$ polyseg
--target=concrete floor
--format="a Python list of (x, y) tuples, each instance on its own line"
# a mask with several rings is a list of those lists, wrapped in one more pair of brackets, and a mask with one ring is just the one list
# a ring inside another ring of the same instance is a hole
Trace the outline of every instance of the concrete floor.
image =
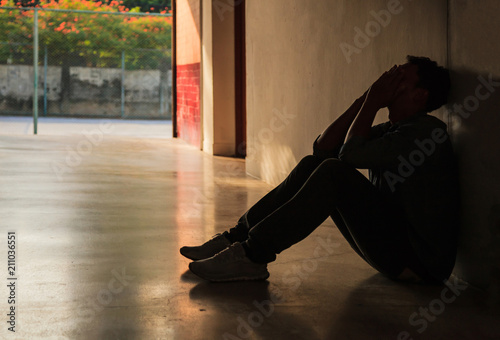
[[(197, 244), (233, 225), (246, 208), (271, 189), (269, 185), (244, 175), (245, 161), (209, 156), (177, 139), (135, 138), (103, 134), (101, 140), (96, 131), (93, 144), (83, 135), (59, 136), (4, 135), (0, 137), (0, 251), (1, 274), (0, 279), (0, 339), (355, 339), (500, 339), (499, 311), (487, 295), (453, 280), (454, 288), (432, 287), (393, 282), (376, 273), (353, 252), (329, 220), (308, 238), (280, 255), (277, 261), (269, 265), (270, 278), (263, 282), (212, 284), (197, 278), (188, 271), (188, 260), (180, 256), (178, 249), (183, 245)], [(7, 331), (8, 294), (6, 237), (8, 231), (15, 231), (17, 239), (16, 333)]]
[[(60, 135), (67, 136), (84, 134), (85, 132), (106, 130), (105, 135), (124, 136), (142, 138), (159, 138), (172, 137), (172, 120), (131, 120), (109, 119), (96, 119), (90, 118), (86, 119), (76, 118), (40, 117), (37, 124), (37, 135)], [(34, 120), (32, 117), (20, 116), (0, 116), (0, 135), (33, 135), (34, 127)]]

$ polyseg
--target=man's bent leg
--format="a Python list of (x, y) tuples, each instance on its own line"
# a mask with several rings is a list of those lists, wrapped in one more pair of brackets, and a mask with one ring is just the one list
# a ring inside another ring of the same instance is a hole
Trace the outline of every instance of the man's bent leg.
[(216, 255), (210, 258), (190, 263), (189, 267), (192, 272), (205, 279), (212, 281), (252, 280), (266, 279), (269, 275), (267, 268), (267, 263), (275, 259), (275, 255), (305, 237), (327, 218), (331, 210), (338, 201), (340, 195), (334, 194), (343, 191), (339, 187), (346, 184), (345, 178), (342, 178), (346, 172), (357, 172), (356, 170), (335, 159), (328, 159), (320, 164), (309, 177), (305, 183), (291, 198), (253, 227), (249, 232), (249, 239), (242, 243), (237, 242)]
[(323, 159), (314, 155), (310, 155), (303, 158), (290, 173), (284, 181), (263, 197), (248, 210), (239, 220), (236, 226), (224, 234), (231, 242), (244, 242), (248, 237), (248, 231), (259, 222), (293, 197), (307, 180), (317, 167), (322, 163)]
[(266, 216), (271, 213), (288, 200), (297, 192), (317, 166), (323, 162), (321, 158), (311, 155), (303, 158), (282, 183), (266, 195), (247, 211), (240, 219), (235, 227), (221, 234), (217, 234), (210, 240), (199, 246), (185, 246), (180, 249), (181, 254), (186, 257), (193, 260), (200, 260), (209, 258), (223, 250), (233, 243), (245, 241), (248, 237), (248, 232), (251, 227)]
[(404, 216), (390, 199), (381, 193), (357, 170), (339, 160), (329, 159), (320, 165), (294, 197), (250, 230), (246, 245), (252, 259), (257, 262), (272, 262), (277, 254), (306, 237), (329, 216), (333, 217), (339, 229), (357, 253), (376, 269), (391, 277), (396, 277), (415, 259), (407, 234), (407, 225)]
[(327, 159), (318, 166), (298, 192), (288, 201), (249, 230), (249, 238), (246, 242), (246, 246), (251, 254), (251, 258), (257, 262), (273, 262), (278, 253), (305, 238), (321, 224), (336, 208), (338, 204), (348, 196), (352, 197), (351, 202), (355, 198), (363, 201), (364, 192), (352, 192), (351, 187), (359, 188), (352, 183), (363, 182), (366, 190), (374, 189), (371, 183), (360, 173), (356, 169), (337, 159)]
[[(267, 278), (268, 274), (266, 263), (273, 261), (278, 253), (306, 237), (330, 215), (345, 203), (358, 205), (358, 215), (364, 216), (363, 208), (378, 204), (380, 196), (378, 192), (368, 180), (354, 168), (336, 159), (328, 159), (321, 163), (311, 175), (306, 182), (294, 196), (284, 204), (254, 226), (249, 233), (249, 239), (242, 243), (237, 242), (222, 252), (208, 259), (192, 262), (190, 266), (191, 271), (204, 278), (214, 281), (221, 281), (259, 279)], [(401, 262), (397, 252), (392, 254), (395, 262)], [(367, 225), (372, 221), (367, 219)], [(347, 235), (352, 234), (347, 230)]]

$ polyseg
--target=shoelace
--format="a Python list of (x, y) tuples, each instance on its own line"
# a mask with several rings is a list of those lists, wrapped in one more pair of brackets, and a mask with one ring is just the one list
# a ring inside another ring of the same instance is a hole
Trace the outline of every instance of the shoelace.
[(218, 237), (222, 235), (223, 234), (218, 233), (214, 235), (207, 243), (213, 243), (219, 241)]
[(225, 263), (244, 258), (244, 254), (239, 253), (236, 248), (240, 245), (238, 244), (233, 244), (215, 255), (214, 260), (219, 263)]
[(207, 243), (206, 245), (219, 244), (219, 243), (224, 244), (226, 243), (220, 238), (223, 237), (221, 233), (217, 233), (219, 234), (214, 235)]

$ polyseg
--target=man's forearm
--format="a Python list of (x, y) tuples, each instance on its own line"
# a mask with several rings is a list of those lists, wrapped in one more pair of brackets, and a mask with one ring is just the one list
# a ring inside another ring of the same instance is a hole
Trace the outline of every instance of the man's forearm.
[(399, 87), (405, 73), (395, 65), (388, 71), (383, 73), (372, 85), (367, 92), (363, 105), (354, 121), (348, 134), (347, 140), (353, 137), (360, 137), (369, 138), (370, 136), (372, 124), (376, 115), (380, 109), (388, 106), (405, 87)]
[(317, 148), (323, 150), (331, 150), (343, 144), (348, 131), (350, 127), (363, 105), (363, 103), (366, 97), (366, 94), (354, 101), (354, 103), (339, 117), (329, 126), (325, 130), (317, 140)]
[(372, 125), (375, 117), (380, 108), (377, 104), (368, 99), (364, 103), (353, 123), (349, 131), (348, 135), (347, 140), (354, 136), (360, 136), (365, 138), (369, 138), (371, 130)]

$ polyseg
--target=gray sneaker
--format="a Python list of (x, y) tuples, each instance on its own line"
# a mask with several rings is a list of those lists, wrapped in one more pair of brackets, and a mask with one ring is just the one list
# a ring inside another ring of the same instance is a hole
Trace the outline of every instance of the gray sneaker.
[(188, 247), (190, 246), (185, 246), (180, 249), (180, 253), (184, 256), (192, 260), (201, 260), (209, 258), (215, 255), (229, 246), (231, 243), (226, 237), (219, 233), (215, 235), (209, 240), (200, 246), (196, 246)]
[(188, 268), (195, 274), (204, 279), (215, 282), (247, 280), (264, 280), (269, 277), (269, 273), (267, 269), (267, 264), (261, 264), (253, 262), (247, 258), (245, 252), (241, 243), (236, 242), (216, 255), (210, 258), (190, 263)]

